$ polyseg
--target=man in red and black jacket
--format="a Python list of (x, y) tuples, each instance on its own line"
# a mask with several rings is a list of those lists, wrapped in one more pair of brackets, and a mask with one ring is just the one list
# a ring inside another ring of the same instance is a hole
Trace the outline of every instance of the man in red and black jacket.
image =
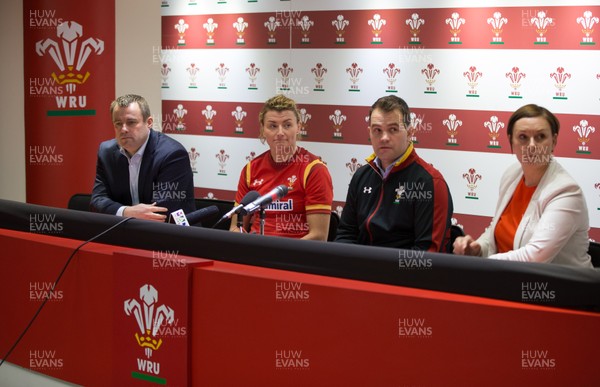
[(336, 242), (351, 243), (438, 252), (446, 252), (449, 244), (451, 220), (453, 209), (452, 199), (447, 185), (441, 173), (418, 156), (411, 141), (410, 111), (405, 101), (398, 97), (391, 95), (378, 99), (372, 106), (369, 113), (369, 135), (374, 153), (366, 159), (368, 163), (355, 172), (349, 186), (346, 202), (337, 232)]

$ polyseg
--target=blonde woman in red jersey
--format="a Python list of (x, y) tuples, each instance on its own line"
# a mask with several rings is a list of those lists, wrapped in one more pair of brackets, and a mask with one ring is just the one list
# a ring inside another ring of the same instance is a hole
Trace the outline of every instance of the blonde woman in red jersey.
[(552, 154), (557, 142), (559, 127), (559, 121), (549, 110), (531, 103), (516, 110), (509, 120), (507, 132), (511, 147), (519, 162), (511, 166), (503, 175), (500, 185), (500, 196), (494, 217), (490, 225), (476, 241), (469, 235), (457, 238), (454, 244), (454, 254), (480, 256), (496, 259), (527, 262), (546, 262), (585, 267), (592, 267), (590, 258), (587, 253), (589, 242), (589, 223), (587, 207), (581, 188), (560, 164), (554, 159)]
[[(260, 130), (259, 139), (268, 145), (269, 149), (246, 164), (241, 173), (235, 200), (235, 205), (241, 202), (247, 193), (254, 190), (263, 195), (280, 185), (285, 185), (288, 189), (288, 194), (265, 207), (265, 215), (264, 234), (278, 236), (327, 241), (333, 197), (333, 188), (331, 178), (326, 166), (319, 158), (298, 145), (300, 114), (294, 101), (283, 95), (278, 95), (266, 101), (259, 115)], [(252, 217), (244, 216), (244, 229), (259, 234), (258, 212)], [(233, 216), (230, 230), (239, 232), (237, 225), (237, 215)]]

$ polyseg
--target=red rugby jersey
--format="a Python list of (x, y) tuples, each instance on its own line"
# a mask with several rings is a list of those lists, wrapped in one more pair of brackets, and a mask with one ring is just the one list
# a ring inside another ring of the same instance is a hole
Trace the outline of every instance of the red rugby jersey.
[[(300, 238), (307, 234), (309, 230), (306, 215), (320, 213), (327, 214), (331, 212), (333, 197), (333, 189), (331, 177), (325, 164), (317, 157), (303, 148), (298, 147), (297, 151), (288, 161), (280, 163), (274, 161), (269, 151), (262, 153), (247, 164), (242, 170), (235, 199), (237, 205), (249, 191), (256, 190), (262, 195), (282, 184), (288, 186), (288, 195), (270, 204), (265, 210), (265, 221), (264, 234), (296, 238)], [(258, 211), (254, 217), (251, 231), (259, 233), (260, 227)]]

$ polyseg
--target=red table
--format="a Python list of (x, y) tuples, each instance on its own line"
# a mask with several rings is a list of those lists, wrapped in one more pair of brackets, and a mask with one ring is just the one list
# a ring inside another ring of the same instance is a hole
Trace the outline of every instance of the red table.
[[(572, 310), (321, 276), (182, 256), (176, 251), (152, 251), (89, 243), (76, 254), (46, 306), (8, 361), (60, 379), (88, 386), (145, 386), (161, 384), (176, 386), (263, 385), (334, 386), (521, 385), (593, 385), (599, 380), (594, 366), (600, 355), (600, 313)], [(5, 353), (29, 321), (73, 250), (82, 242), (59, 237), (0, 229), (0, 357)]]

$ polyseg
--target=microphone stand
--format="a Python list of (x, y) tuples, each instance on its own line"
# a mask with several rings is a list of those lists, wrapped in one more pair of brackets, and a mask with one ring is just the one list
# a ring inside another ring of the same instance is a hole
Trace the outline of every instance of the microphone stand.
[(260, 209), (260, 235), (264, 235), (264, 230), (265, 220), (266, 214), (264, 206), (261, 206)]
[(241, 212), (237, 214), (237, 226), (239, 229), (240, 233), (244, 233), (243, 222), (243, 216), (242, 212)]

